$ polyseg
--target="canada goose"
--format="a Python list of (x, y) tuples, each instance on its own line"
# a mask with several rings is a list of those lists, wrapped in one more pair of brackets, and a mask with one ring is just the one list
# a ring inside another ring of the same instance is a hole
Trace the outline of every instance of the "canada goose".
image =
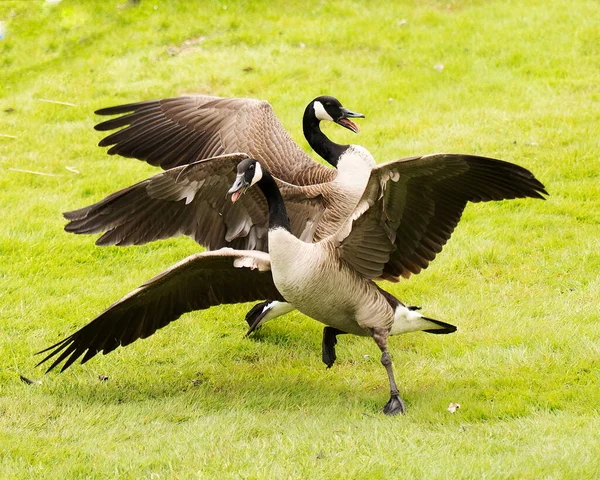
[[(168, 169), (211, 158), (195, 171), (195, 180), (204, 186), (197, 196), (178, 203), (161, 203), (160, 192), (145, 182), (119, 191), (93, 205), (63, 214), (70, 221), (65, 227), (66, 231), (79, 234), (103, 233), (96, 245), (136, 245), (184, 234), (189, 236), (208, 249), (216, 249), (226, 246), (267, 251), (266, 230), (247, 229), (225, 201), (225, 193), (231, 184), (223, 176), (223, 169), (218, 163), (223, 155), (244, 152), (261, 160), (276, 178), (294, 185), (307, 186), (307, 195), (322, 196), (324, 209), (312, 220), (314, 227), (305, 230), (303, 239), (317, 240), (336, 231), (353, 210), (369, 175), (363, 157), (374, 167), (375, 162), (365, 149), (334, 143), (320, 129), (320, 121), (332, 121), (356, 133), (360, 128), (350, 118), (364, 118), (363, 114), (348, 110), (333, 96), (320, 96), (308, 103), (303, 116), (303, 132), (311, 147), (337, 170), (330, 169), (316, 162), (301, 149), (286, 132), (268, 102), (242, 98), (225, 98), (209, 96), (186, 96), (129, 104), (98, 110), (99, 115), (123, 115), (96, 125), (96, 129), (102, 131), (121, 129), (101, 140), (99, 146), (112, 146), (107, 153), (137, 158)], [(287, 304), (262, 302), (250, 310), (246, 317), (251, 332), (257, 325), (292, 310)]]
[[(292, 234), (283, 198), (273, 178), (256, 160), (246, 159), (239, 164), (236, 180), (230, 191), (234, 203), (253, 185), (258, 185), (265, 196), (269, 207), (269, 253), (274, 284), (286, 300), (301, 312), (325, 324), (323, 340), (323, 361), (330, 366), (335, 360), (336, 334), (345, 333), (372, 337), (382, 352), (381, 363), (385, 367), (390, 385), (390, 399), (382, 411), (387, 414), (405, 413), (405, 408), (397, 387), (388, 350), (388, 336), (418, 330), (443, 330), (446, 334), (456, 330), (453, 326), (428, 318), (408, 308), (390, 294), (385, 292), (373, 281), (387, 274), (393, 276), (418, 271), (427, 264), (444, 243), (443, 236), (451, 233), (467, 202), (519, 197), (544, 198), (545, 188), (530, 172), (514, 165), (488, 159), (472, 157), (467, 160), (470, 169), (461, 171), (447, 159), (438, 171), (421, 158), (424, 171), (411, 175), (403, 168), (408, 162), (391, 162), (374, 172), (353, 215), (337, 233), (315, 243), (304, 242)], [(405, 225), (404, 216), (421, 215), (430, 208), (439, 209), (446, 228), (430, 224), (426, 226), (424, 233), (435, 233), (428, 238), (420, 238), (422, 249), (413, 261), (403, 262), (407, 252), (396, 248), (414, 238), (410, 225)], [(424, 174), (435, 176), (428, 181), (429, 190), (417, 195), (417, 205), (411, 205), (402, 184)], [(445, 200), (443, 205), (429, 203), (427, 197), (438, 192)], [(509, 174), (510, 184), (498, 174), (502, 170)], [(400, 258), (393, 258), (400, 251)]]
[[(78, 234), (103, 233), (96, 245), (137, 245), (183, 234), (188, 235), (207, 248), (214, 250), (228, 245), (236, 248), (268, 250), (261, 236), (247, 229), (228, 214), (229, 208), (224, 198), (230, 183), (223, 176), (223, 170), (231, 169), (230, 155), (242, 152), (261, 161), (274, 177), (291, 185), (304, 186), (306, 196), (323, 197), (324, 210), (313, 221), (314, 227), (309, 233), (315, 240), (334, 232), (353, 210), (366, 183), (370, 169), (376, 162), (363, 147), (335, 144), (319, 128), (320, 121), (333, 121), (357, 133), (358, 127), (350, 118), (365, 116), (344, 108), (338, 100), (329, 96), (317, 97), (307, 105), (303, 118), (304, 134), (313, 148), (338, 170), (328, 168), (311, 159), (286, 133), (268, 102), (249, 99), (191, 96), (130, 104), (96, 111), (103, 115), (134, 112), (99, 124), (95, 128), (103, 131), (130, 125), (103, 139), (99, 146), (114, 145), (107, 153), (136, 157), (169, 169), (193, 163), (194, 179), (203, 188), (191, 196), (165, 199), (153, 184), (145, 181), (121, 190), (90, 206), (63, 214), (68, 221), (65, 231)], [(164, 200), (180, 202), (167, 204)]]
[[(390, 399), (383, 410), (387, 415), (406, 411), (395, 382), (387, 344), (387, 336), (421, 330), (436, 333), (451, 333), (456, 327), (427, 317), (406, 306), (373, 282), (376, 278), (407, 276), (426, 267), (449, 238), (468, 201), (474, 202), (529, 197), (544, 199), (545, 188), (528, 170), (506, 162), (480, 157), (438, 155), (390, 162), (373, 169), (359, 204), (353, 214), (339, 231), (316, 243), (304, 242), (291, 233), (292, 225), (277, 181), (254, 159), (246, 158), (239, 164), (233, 185), (229, 191), (232, 201), (246, 206), (268, 207), (269, 254), (257, 251), (237, 251), (228, 248), (190, 256), (124, 297), (74, 334), (41, 352), (49, 352), (42, 363), (56, 356), (48, 371), (65, 361), (61, 372), (83, 355), (82, 364), (101, 351), (106, 354), (120, 345), (127, 345), (139, 338), (145, 338), (186, 312), (219, 304), (262, 299), (287, 301), (304, 313), (326, 324), (323, 337), (322, 358), (329, 367), (334, 363), (336, 335), (346, 333), (372, 337), (382, 351), (382, 361), (390, 382)], [(182, 184), (173, 183), (165, 192), (174, 195), (189, 188), (189, 181)], [(249, 187), (256, 184), (264, 196)], [(417, 188), (406, 188), (414, 183)]]

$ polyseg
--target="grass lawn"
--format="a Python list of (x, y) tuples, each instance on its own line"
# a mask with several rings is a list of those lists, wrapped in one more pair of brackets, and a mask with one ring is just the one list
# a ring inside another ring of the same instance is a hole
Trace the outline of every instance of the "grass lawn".
[[(0, 0), (4, 36), (0, 46), (0, 478), (72, 479), (89, 478), (299, 478), (314, 479), (443, 478), (600, 479), (600, 88), (600, 7), (596, 0), (555, 0), (273, 1), (142, 1), (136, 6), (121, 0), (44, 2)], [(65, 234), (61, 212), (81, 207), (158, 171), (139, 161), (108, 156), (96, 145), (103, 134), (93, 131), (95, 109), (116, 104), (190, 93), (269, 99), (287, 130), (308, 151), (300, 128), (304, 106), (318, 94), (334, 94), (349, 108), (366, 114), (359, 136), (331, 124), (326, 131), (335, 141), (360, 143), (379, 161), (441, 151), (480, 154), (515, 162), (533, 171), (551, 193), (547, 201), (523, 200), (469, 206), (448, 245), (428, 270), (408, 281), (383, 286), (408, 304), (422, 305), (424, 314), (459, 326), (457, 334), (443, 336), (415, 334), (392, 338), (391, 352), (408, 415), (389, 419), (379, 412), (388, 398), (388, 382), (375, 345), (369, 338), (340, 337), (337, 366), (327, 371), (320, 359), (321, 325), (297, 312), (267, 325), (253, 338), (244, 340), (246, 304), (190, 313), (150, 338), (57, 374), (44, 375), (33, 354), (79, 328), (114, 301), (155, 274), (199, 249), (190, 239), (180, 238), (140, 247), (94, 247), (95, 237)], [(462, 405), (454, 415), (446, 410), (451, 401)], [(19, 374), (43, 383), (30, 385), (20, 381)]]

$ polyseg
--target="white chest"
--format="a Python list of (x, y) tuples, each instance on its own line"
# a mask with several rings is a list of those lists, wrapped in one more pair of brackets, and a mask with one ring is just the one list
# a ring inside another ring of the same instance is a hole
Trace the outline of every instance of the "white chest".
[(298, 239), (284, 229), (269, 230), (269, 251), (274, 282), (278, 289), (289, 302), (293, 293), (302, 291), (312, 284), (315, 273), (318, 269), (319, 259), (318, 249), (314, 249), (314, 244), (304, 242)]
[(376, 166), (375, 160), (367, 150), (359, 146), (351, 145), (340, 158), (337, 165), (338, 171), (335, 182), (338, 188), (344, 189), (349, 192), (356, 192), (360, 198), (369, 180), (372, 169)]
[(287, 302), (306, 315), (323, 323), (357, 335), (368, 335), (367, 331), (360, 326), (365, 318), (379, 315), (366, 305), (363, 293), (365, 280), (359, 278), (346, 268), (340, 268), (340, 264), (333, 259), (330, 246), (322, 242), (314, 244), (301, 242), (285, 231), (269, 231), (269, 250), (274, 283)]

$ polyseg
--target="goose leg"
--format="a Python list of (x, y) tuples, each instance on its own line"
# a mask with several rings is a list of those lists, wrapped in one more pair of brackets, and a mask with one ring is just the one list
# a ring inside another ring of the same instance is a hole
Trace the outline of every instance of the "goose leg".
[(291, 304), (279, 301), (271, 301), (267, 300), (257, 304), (247, 313), (245, 318), (249, 326), (249, 329), (245, 335), (247, 336), (254, 332), (257, 328), (266, 322), (290, 312), (295, 309)]
[(390, 399), (384, 407), (383, 410), (384, 414), (388, 415), (405, 414), (405, 406), (403, 400), (400, 398), (398, 389), (394, 377), (392, 363), (388, 350), (388, 332), (380, 329), (373, 329), (372, 336), (382, 352), (381, 363), (385, 367), (388, 377), (390, 385)]
[(331, 368), (336, 360), (336, 356), (335, 347), (337, 343), (337, 335), (348, 333), (332, 327), (326, 326), (323, 331), (322, 350), (322, 360), (327, 366), (327, 368)]

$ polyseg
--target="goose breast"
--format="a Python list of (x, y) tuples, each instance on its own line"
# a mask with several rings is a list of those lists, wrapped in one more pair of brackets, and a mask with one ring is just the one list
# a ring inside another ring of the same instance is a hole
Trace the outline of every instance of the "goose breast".
[(325, 241), (314, 244), (299, 241), (283, 229), (276, 229), (269, 232), (269, 249), (273, 280), (282, 296), (302, 313), (322, 323), (356, 335), (370, 336), (369, 327), (387, 325), (391, 328), (394, 320), (394, 312), (390, 305), (380, 293), (374, 283), (361, 277), (345, 265), (334, 253), (335, 248), (332, 243)]

